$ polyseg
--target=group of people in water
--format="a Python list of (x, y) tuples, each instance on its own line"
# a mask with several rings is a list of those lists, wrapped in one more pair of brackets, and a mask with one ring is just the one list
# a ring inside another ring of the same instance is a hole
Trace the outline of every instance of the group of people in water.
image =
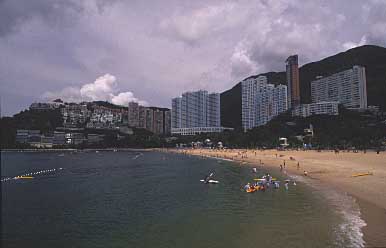
[[(266, 173), (262, 178), (254, 179), (256, 181), (253, 183), (247, 183), (243, 188), (245, 192), (249, 193), (257, 191), (264, 191), (271, 187), (278, 189), (280, 188), (280, 183), (277, 179), (272, 177), (269, 173)], [(285, 189), (288, 190), (290, 181), (291, 180), (287, 179), (284, 184)], [(257, 172), (257, 168), (253, 168), (251, 172), (256, 173)], [(293, 185), (297, 185), (295, 181), (293, 181)]]

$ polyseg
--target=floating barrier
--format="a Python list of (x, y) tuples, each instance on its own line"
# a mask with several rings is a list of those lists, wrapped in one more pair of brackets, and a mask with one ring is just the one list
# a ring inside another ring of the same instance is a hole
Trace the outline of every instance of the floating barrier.
[(9, 180), (29, 179), (34, 179), (34, 176), (39, 175), (55, 172), (61, 170), (63, 170), (63, 168), (59, 167), (61, 168), (56, 168), (43, 170), (34, 172), (30, 172), (25, 174), (16, 176), (14, 177), (9, 177), (3, 178), (2, 177), (1, 182), (11, 181)]
[(358, 177), (372, 175), (374, 174), (372, 172), (368, 172), (366, 173), (361, 173), (353, 174), (352, 177)]

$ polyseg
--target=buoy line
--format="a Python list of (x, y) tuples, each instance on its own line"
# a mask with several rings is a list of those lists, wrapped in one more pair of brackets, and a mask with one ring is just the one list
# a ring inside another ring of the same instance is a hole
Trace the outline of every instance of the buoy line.
[(63, 170), (63, 168), (59, 167), (61, 168), (56, 168), (43, 170), (39, 171), (31, 172), (24, 174), (13, 177), (9, 177), (3, 178), (2, 177), (1, 182), (4, 182), (12, 180), (25, 179), (32, 179), (35, 177), (33, 176), (41, 175), (57, 171)]

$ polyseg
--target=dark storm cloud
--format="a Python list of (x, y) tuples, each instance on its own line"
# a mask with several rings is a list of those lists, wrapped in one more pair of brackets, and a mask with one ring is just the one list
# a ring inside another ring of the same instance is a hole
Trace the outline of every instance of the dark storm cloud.
[(146, 101), (153, 105), (170, 106), (170, 98), (179, 95), (182, 91), (202, 88), (218, 91), (225, 90), (247, 76), (274, 70), (284, 70), (284, 61), (288, 55), (297, 53), (302, 64), (319, 59), (356, 46), (366, 44), (386, 45), (386, 0), (356, 0), (332, 1), (268, 0), (260, 1), (184, 0), (134, 1), (104, 0), (0, 0), (0, 87), (0, 92), (3, 97), (3, 109), (8, 115), (24, 107), (26, 102), (40, 99), (44, 96), (78, 99), (82, 96), (81, 89), (87, 85), (93, 85), (107, 74), (115, 78), (113, 87), (99, 96), (118, 102), (125, 102), (125, 98)]
[(40, 18), (49, 25), (60, 25), (69, 20), (70, 17), (75, 18), (82, 10), (82, 6), (75, 1), (57, 0), (48, 1), (44, 0), (23, 1), (17, 0), (0, 0), (0, 35), (3, 36), (13, 32), (17, 32), (18, 30), (24, 23), (29, 21), (33, 18)]

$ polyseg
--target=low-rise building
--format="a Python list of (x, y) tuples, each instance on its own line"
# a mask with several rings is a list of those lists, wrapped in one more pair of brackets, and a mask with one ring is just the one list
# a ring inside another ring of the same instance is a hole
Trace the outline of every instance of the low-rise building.
[(104, 135), (96, 134), (88, 134), (87, 137), (87, 143), (90, 144), (97, 144), (103, 141), (104, 139)]
[(90, 117), (86, 125), (87, 128), (94, 129), (115, 129), (119, 127), (123, 122), (123, 116), (127, 116), (127, 111), (125, 111), (121, 109), (113, 109), (101, 106), (94, 106), (90, 115)]
[(66, 144), (71, 145), (77, 145), (82, 144), (85, 140), (84, 134), (82, 133), (66, 133), (65, 136)]
[(227, 130), (232, 132), (233, 128), (219, 127), (192, 127), (190, 128), (172, 128), (171, 130), (172, 134), (183, 135), (195, 135), (205, 133), (219, 133)]
[(75, 127), (84, 126), (86, 122), (90, 115), (90, 111), (87, 109), (87, 105), (85, 104), (79, 104), (72, 103), (65, 105), (61, 110), (61, 111), (63, 119), (63, 126), (66, 127)]
[(320, 102), (308, 104), (304, 104), (298, 105), (293, 107), (292, 112), (292, 116), (309, 117), (307, 116), (318, 115), (338, 115), (339, 113), (338, 107), (339, 103), (339, 102), (334, 101), (332, 102)]
[(343, 71), (341, 71), (325, 77), (319, 76), (313, 81), (311, 83), (311, 98), (313, 103), (328, 101), (337, 101), (345, 107), (352, 109), (367, 109), (367, 88), (365, 67), (357, 65), (354, 65), (353, 67)]
[(58, 131), (54, 131), (53, 141), (53, 145), (58, 145), (56, 146), (65, 145), (66, 143), (65, 132)]
[(28, 138), (28, 143), (36, 142), (40, 142), (41, 140), (41, 134), (40, 130), (27, 130), (29, 131)]
[(29, 130), (20, 129), (16, 131), (16, 142), (19, 143), (26, 143), (28, 142)]
[(52, 148), (53, 146), (53, 136), (44, 136), (43, 134), (40, 138), (40, 142), (30, 142), (30, 145), (37, 148)]
[(41, 130), (25, 130), (20, 129), (16, 131), (16, 143), (20, 143), (24, 144), (28, 143), (30, 145), (34, 147), (41, 148), (51, 148), (53, 145), (54, 136), (50, 136), (42, 135), (40, 131)]

